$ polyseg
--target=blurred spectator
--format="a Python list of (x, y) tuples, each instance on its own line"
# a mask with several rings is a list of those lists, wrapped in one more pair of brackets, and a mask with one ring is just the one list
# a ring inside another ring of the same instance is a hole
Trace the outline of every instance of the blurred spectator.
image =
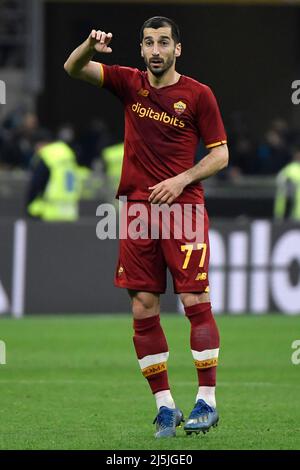
[(88, 127), (79, 140), (78, 145), (79, 151), (78, 160), (80, 165), (91, 168), (94, 161), (99, 159), (101, 156), (103, 148), (107, 146), (110, 140), (109, 135), (108, 129), (104, 121), (100, 119), (95, 119), (91, 121)]
[(81, 198), (85, 200), (98, 199), (99, 197), (104, 200), (111, 201), (111, 194), (109, 188), (105, 183), (106, 179), (105, 172), (106, 168), (103, 159), (102, 150), (110, 142), (110, 135), (106, 123), (100, 119), (93, 119), (83, 133), (77, 140), (75, 145), (78, 163), (79, 165), (79, 175), (82, 189), (81, 194)]
[(300, 145), (293, 150), (292, 162), (285, 166), (279, 173), (277, 177), (277, 187), (274, 208), (274, 217), (280, 220), (288, 218), (296, 221), (300, 221)]
[(4, 122), (1, 134), (1, 149), (0, 160), (3, 165), (9, 168), (19, 167), (22, 168), (28, 168), (35, 151), (35, 146), (41, 129), (39, 125), (38, 117), (35, 113), (18, 109), (7, 117)]
[(265, 135), (264, 140), (258, 149), (258, 169), (260, 174), (266, 175), (270, 175), (275, 174), (289, 162), (291, 157), (290, 152), (286, 145), (283, 135), (276, 130), (270, 128)]
[(234, 142), (230, 146), (230, 165), (229, 170), (237, 174), (243, 174), (247, 175), (256, 174), (258, 170), (257, 150), (255, 146), (250, 137), (246, 135), (237, 137)]
[(288, 143), (290, 139), (290, 135), (291, 131), (287, 121), (281, 117), (277, 117), (271, 121), (269, 128), (273, 130), (279, 134), (282, 138), (283, 139), (285, 144), (288, 145)]
[(224, 173), (224, 177), (228, 179), (238, 179), (244, 175), (254, 174), (258, 172), (257, 151), (256, 144), (252, 138), (250, 128), (244, 114), (241, 110), (236, 110), (230, 115), (227, 126), (228, 138), (228, 144), (230, 152), (229, 165)]
[(73, 127), (70, 123), (66, 123), (61, 125), (58, 129), (57, 134), (57, 139), (62, 141), (69, 145), (73, 148), (76, 146), (75, 135), (75, 131)]
[(111, 193), (113, 199), (117, 191), (120, 180), (122, 168), (123, 159), (124, 151), (124, 143), (122, 142), (107, 147), (103, 149), (102, 153), (103, 159), (105, 165), (105, 169), (108, 181), (108, 187)]
[(27, 211), (29, 216), (46, 221), (77, 221), (79, 214), (78, 204), (80, 197), (81, 187), (78, 175), (78, 167), (75, 153), (69, 145), (61, 140), (51, 142), (48, 134), (42, 134), (36, 148), (36, 153), (32, 162), (32, 176), (28, 190), (27, 201)]

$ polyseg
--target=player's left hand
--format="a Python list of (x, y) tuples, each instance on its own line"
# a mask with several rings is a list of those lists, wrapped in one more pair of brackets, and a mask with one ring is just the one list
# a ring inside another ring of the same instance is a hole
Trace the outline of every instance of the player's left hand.
[(182, 193), (185, 186), (185, 183), (181, 175), (177, 175), (177, 176), (167, 179), (147, 189), (152, 190), (152, 191), (148, 199), (149, 202), (155, 204), (164, 204), (164, 203), (169, 205), (173, 203), (176, 198)]

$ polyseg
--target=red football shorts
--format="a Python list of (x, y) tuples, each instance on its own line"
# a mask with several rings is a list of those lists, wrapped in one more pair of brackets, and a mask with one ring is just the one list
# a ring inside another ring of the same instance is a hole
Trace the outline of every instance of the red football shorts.
[(115, 286), (140, 291), (163, 293), (166, 289), (166, 273), (168, 268), (172, 276), (175, 293), (208, 291), (209, 242), (208, 233), (209, 223), (207, 213), (203, 204), (193, 204), (175, 203), (170, 206), (160, 206), (143, 201), (129, 201), (121, 208), (120, 222), (119, 258), (115, 276)]

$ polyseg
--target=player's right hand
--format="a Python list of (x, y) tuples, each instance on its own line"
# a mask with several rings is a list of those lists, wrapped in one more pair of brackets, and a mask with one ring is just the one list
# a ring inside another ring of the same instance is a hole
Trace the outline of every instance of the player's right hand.
[(112, 33), (105, 33), (104, 31), (98, 30), (93, 29), (90, 34), (88, 38), (88, 42), (90, 47), (96, 51), (98, 52), (105, 53), (112, 53), (112, 48), (108, 46), (112, 38)]

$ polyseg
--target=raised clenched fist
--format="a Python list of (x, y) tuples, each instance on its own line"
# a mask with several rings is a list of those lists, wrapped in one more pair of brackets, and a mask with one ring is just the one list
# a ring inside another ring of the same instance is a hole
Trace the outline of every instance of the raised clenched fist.
[(89, 46), (98, 52), (105, 53), (111, 53), (112, 51), (111, 47), (109, 47), (109, 44), (112, 38), (112, 33), (105, 33), (104, 31), (98, 30), (93, 29), (90, 34), (88, 38)]

